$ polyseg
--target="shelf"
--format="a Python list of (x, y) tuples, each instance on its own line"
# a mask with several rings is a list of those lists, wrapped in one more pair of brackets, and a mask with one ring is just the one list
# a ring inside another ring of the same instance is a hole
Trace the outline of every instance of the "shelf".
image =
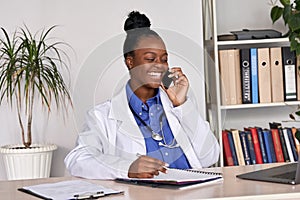
[(217, 41), (217, 46), (218, 44), (219, 49), (230, 48), (242, 48), (247, 46), (248, 47), (264, 47), (267, 45), (269, 46), (267, 47), (278, 46), (288, 46), (289, 44), (289, 39), (287, 38), (274, 38), (270, 39), (265, 39), (247, 40), (243, 40), (225, 41)]
[[(254, 29), (273, 29), (286, 34), (286, 27), (277, 24), (272, 24), (269, 14), (270, 6), (259, 0), (249, 1), (245, 4), (237, 0), (230, 0), (230, 3), (235, 5), (238, 4), (239, 10), (233, 9), (227, 1), (205, 0), (204, 16), (206, 17), (204, 21), (205, 29), (203, 38), (205, 38), (204, 47), (206, 51), (205, 60), (205, 75), (207, 82), (208, 97), (206, 106), (209, 120), (211, 124), (212, 129), (219, 141), (221, 149), (219, 166), (224, 166), (224, 156), (222, 138), (222, 130), (233, 128), (243, 128), (247, 123), (247, 126), (257, 126), (266, 127), (269, 121), (280, 121), (289, 119), (289, 114), (295, 111), (300, 104), (300, 101), (293, 101), (270, 103), (245, 104), (231, 105), (222, 105), (221, 78), (220, 61), (222, 61), (219, 57), (219, 50), (261, 48), (285, 47), (290, 46), (289, 37), (262, 39), (239, 40), (223, 41), (217, 41), (218, 35), (230, 32), (230, 30), (241, 30), (245, 28)], [(242, 17), (240, 17), (242, 12)]]
[(222, 110), (239, 109), (256, 108), (269, 107), (273, 107), (293, 105), (300, 105), (300, 101), (291, 101), (287, 102), (271, 103), (266, 103), (250, 104), (246, 104), (232, 105), (220, 106), (221, 111)]

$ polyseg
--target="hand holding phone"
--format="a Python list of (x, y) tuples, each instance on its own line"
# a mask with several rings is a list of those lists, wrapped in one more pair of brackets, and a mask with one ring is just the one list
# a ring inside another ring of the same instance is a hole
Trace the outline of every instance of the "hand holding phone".
[[(170, 71), (172, 72), (167, 71), (164, 75), (162, 80), (162, 84), (165, 86), (163, 88), (168, 95), (169, 99), (173, 102), (172, 103), (175, 107), (183, 104), (186, 100), (189, 84), (188, 80), (184, 73), (182, 72), (181, 67), (172, 67)], [(172, 81), (175, 84), (171, 85)]]

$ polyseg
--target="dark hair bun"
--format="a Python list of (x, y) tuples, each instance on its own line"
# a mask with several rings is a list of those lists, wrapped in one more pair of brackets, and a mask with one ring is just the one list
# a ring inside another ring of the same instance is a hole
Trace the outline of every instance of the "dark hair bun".
[(146, 15), (141, 13), (137, 11), (131, 11), (133, 12), (129, 13), (128, 17), (125, 22), (124, 27), (124, 29), (126, 32), (133, 29), (140, 28), (149, 28), (151, 25), (150, 21)]

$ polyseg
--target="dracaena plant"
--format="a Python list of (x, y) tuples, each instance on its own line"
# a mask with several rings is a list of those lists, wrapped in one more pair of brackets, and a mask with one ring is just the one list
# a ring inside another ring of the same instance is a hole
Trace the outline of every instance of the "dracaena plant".
[(277, 0), (275, 1), (271, 1), (272, 4), (271, 15), (272, 22), (274, 23), (281, 18), (283, 19), (286, 26), (288, 27), (288, 31), (287, 35), (289, 39), (290, 43), (291, 50), (296, 52), (296, 55), (300, 55), (300, 0), (280, 0), (281, 5), (277, 5)]
[(67, 86), (59, 69), (68, 69), (67, 62), (63, 59), (68, 58), (65, 52), (60, 47), (67, 44), (60, 41), (52, 41), (53, 38), (49, 38), (49, 35), (56, 26), (51, 27), (32, 34), (27, 26), (24, 28), (19, 28), (10, 36), (8, 32), (3, 28), (1, 28), (3, 37), (0, 37), (0, 105), (5, 101), (12, 107), (16, 105), (17, 119), (20, 127), (22, 142), (25, 147), (29, 148), (32, 143), (32, 125), (35, 105), (41, 103), (42, 107), (45, 107), (47, 112), (51, 111), (52, 106), (56, 106), (57, 109), (63, 108), (66, 112), (68, 105), (72, 105), (71, 97)]

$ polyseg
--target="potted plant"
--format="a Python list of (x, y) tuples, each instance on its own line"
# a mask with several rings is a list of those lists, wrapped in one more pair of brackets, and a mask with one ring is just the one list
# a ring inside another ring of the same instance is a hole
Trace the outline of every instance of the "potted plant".
[[(64, 51), (59, 47), (66, 44), (64, 42), (56, 41), (52, 42), (51, 38), (49, 38), (49, 34), (56, 26), (45, 29), (33, 35), (26, 25), (25, 28), (18, 28), (11, 37), (4, 28), (0, 28), (3, 34), (3, 39), (0, 38), (0, 106), (5, 100), (12, 110), (16, 110), (22, 141), (22, 145), (5, 145), (0, 148), (0, 152), (4, 159), (4, 164), (7, 174), (7, 179), (20, 179), (49, 177), (52, 156), (52, 152), (57, 149), (57, 145), (49, 144), (40, 145), (32, 143), (32, 128), (35, 112), (34, 108), (40, 103), (42, 107), (46, 108), (46, 112), (50, 112), (52, 107), (55, 106), (59, 109), (63, 108), (66, 112), (68, 104), (72, 105), (71, 97), (67, 86), (59, 69), (68, 69), (68, 64), (62, 59), (67, 57)], [(34, 166), (34, 164), (41, 164), (41, 167)], [(17, 161), (18, 158), (25, 159), (21, 161)], [(46, 161), (40, 160), (42, 158), (48, 159)], [(42, 153), (48, 153), (43, 156)], [(11, 162), (19, 162), (17, 164)], [(12, 169), (16, 167), (20, 169)], [(33, 158), (30, 156), (37, 156)], [(14, 157), (9, 156), (14, 155)]]

